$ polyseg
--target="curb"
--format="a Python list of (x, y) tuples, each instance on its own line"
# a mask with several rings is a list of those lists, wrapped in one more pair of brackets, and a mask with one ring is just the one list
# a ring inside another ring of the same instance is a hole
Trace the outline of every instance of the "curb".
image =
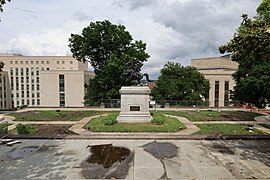
[(157, 135), (153, 134), (147, 135), (137, 135), (131, 134), (125, 135), (99, 134), (94, 134), (92, 135), (46, 135), (42, 136), (24, 135), (8, 135), (3, 138), (6, 139), (51, 139), (55, 140), (64, 139), (102, 139), (121, 140), (270, 140), (270, 135)]

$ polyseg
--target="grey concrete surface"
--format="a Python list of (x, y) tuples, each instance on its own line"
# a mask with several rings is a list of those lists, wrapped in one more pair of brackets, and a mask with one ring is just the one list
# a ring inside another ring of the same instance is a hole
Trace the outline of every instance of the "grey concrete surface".
[[(95, 166), (100, 168), (101, 165), (97, 164), (94, 166), (84, 166), (91, 155), (91, 146), (96, 145), (111, 144), (116, 147), (123, 147), (129, 149), (134, 155), (134, 159), (129, 163), (128, 174), (122, 179), (139, 180), (144, 180), (159, 179), (166, 174), (166, 178), (173, 179), (201, 179), (205, 180), (230, 179), (270, 179), (270, 140), (250, 141), (236, 140), (238, 141), (204, 141), (182, 140), (159, 140), (158, 143), (170, 143), (178, 147), (176, 156), (169, 158), (158, 159), (144, 150), (143, 146), (154, 140), (62, 140), (31, 140), (21, 140), (22, 144), (16, 144), (11, 147), (4, 144), (0, 144), (0, 179), (85, 179), (83, 172), (86, 173), (97, 173), (97, 179), (104, 179), (105, 175), (117, 170), (122, 172), (121, 161), (113, 163), (110, 172), (101, 172), (95, 171)], [(37, 148), (33, 151), (28, 151), (24, 148)], [(161, 152), (159, 148), (155, 152)], [(114, 177), (106, 177), (109, 179)], [(106, 157), (104, 161), (108, 160)]]

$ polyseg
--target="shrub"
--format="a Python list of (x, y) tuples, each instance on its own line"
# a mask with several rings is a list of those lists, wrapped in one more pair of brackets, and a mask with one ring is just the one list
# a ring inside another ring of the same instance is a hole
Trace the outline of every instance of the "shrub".
[(22, 124), (20, 123), (16, 125), (16, 129), (18, 134), (30, 134), (36, 131), (35, 130), (31, 125)]
[(6, 123), (1, 123), (0, 126), (0, 134), (7, 134), (8, 132), (8, 124)]
[(157, 117), (159, 118), (154, 118), (151, 122), (158, 125), (162, 125), (164, 122), (164, 117)]
[(113, 119), (107, 119), (104, 121), (104, 125), (112, 125), (117, 123), (117, 120)]

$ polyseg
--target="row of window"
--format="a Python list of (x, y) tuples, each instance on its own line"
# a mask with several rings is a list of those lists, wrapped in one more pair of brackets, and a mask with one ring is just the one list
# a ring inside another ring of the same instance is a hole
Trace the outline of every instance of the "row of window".
[[(50, 61), (34, 61), (30, 61), (31, 64), (35, 64), (33, 63), (38, 64), (45, 64), (45, 63), (46, 62), (47, 65), (48, 63), (49, 65)], [(23, 63), (28, 64), (29, 64), (29, 61), (18, 61), (14, 61), (14, 64), (18, 64), (20, 62), (20, 64), (25, 64)], [(62, 64), (65, 64), (66, 61), (61, 61)], [(60, 61), (56, 61), (57, 64), (60, 64)], [(73, 64), (73, 61), (69, 61), (70, 64)], [(10, 61), (10, 64), (13, 64), (13, 61)]]
[[(31, 76), (34, 76), (35, 68), (33, 67), (29, 68), (20, 68), (20, 75), (23, 76), (24, 76), (24, 73), (28, 76), (30, 72), (29, 71), (31, 68)], [(15, 75), (18, 76), (19, 74), (19, 68), (15, 68)], [(14, 71), (12, 67), (10, 69), (10, 75), (12, 76), (14, 75)], [(36, 75), (39, 76), (39, 71), (40, 71), (38, 67), (36, 69)], [(42, 66), (41, 71), (47, 70), (51, 70), (48, 68), (45, 69), (44, 67), (43, 67)]]
[[(36, 99), (38, 100), (36, 102), (35, 99), (32, 99), (32, 104), (30, 104), (30, 100), (28, 99), (25, 101), (23, 98), (21, 102), (19, 101), (17, 101), (17, 108), (19, 106), (28, 105), (37, 106), (35, 105), (39, 106), (40, 104), (40, 99)], [(16, 107), (14, 105), (14, 101), (12, 101), (12, 107)]]
[[(219, 106), (219, 89), (220, 83), (219, 81), (215, 81), (214, 92), (214, 106), (217, 107)], [(229, 81), (225, 81), (224, 84), (224, 106), (228, 106), (229, 104)]]

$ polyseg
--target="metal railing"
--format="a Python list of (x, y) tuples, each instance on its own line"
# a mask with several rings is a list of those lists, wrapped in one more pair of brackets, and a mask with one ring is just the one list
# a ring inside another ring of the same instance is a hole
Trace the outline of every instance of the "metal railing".
[[(193, 109), (200, 108), (246, 108), (245, 105), (241, 104), (237, 101), (225, 101), (227, 102), (222, 101), (214, 102), (198, 100), (157, 100), (153, 101), (149, 101), (150, 107), (151, 108), (195, 108)], [(121, 106), (121, 100), (119, 99), (101, 99), (97, 101), (96, 101), (90, 105), (86, 105), (86, 107), (94, 107), (92, 106), (103, 108), (120, 108)]]

